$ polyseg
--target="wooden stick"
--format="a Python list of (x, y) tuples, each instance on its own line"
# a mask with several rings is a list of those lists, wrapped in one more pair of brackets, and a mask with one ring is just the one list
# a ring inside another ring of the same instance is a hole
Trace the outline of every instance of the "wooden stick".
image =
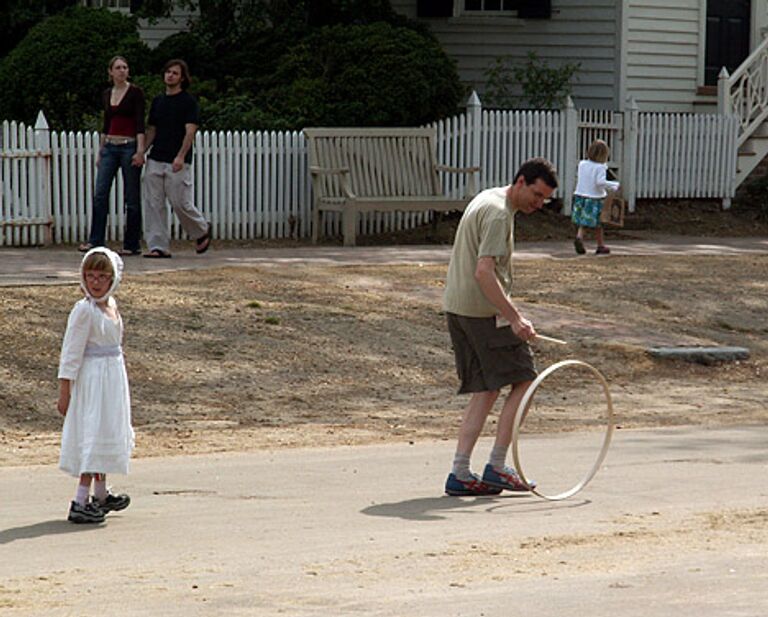
[(537, 333), (534, 341), (539, 340), (556, 344), (563, 345), (567, 345), (567, 341), (543, 335)]

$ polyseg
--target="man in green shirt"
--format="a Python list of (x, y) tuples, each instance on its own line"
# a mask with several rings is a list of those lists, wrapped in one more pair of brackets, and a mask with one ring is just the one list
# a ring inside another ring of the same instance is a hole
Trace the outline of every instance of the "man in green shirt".
[[(460, 383), (459, 393), (471, 393), (471, 398), (464, 412), (452, 470), (446, 482), (445, 492), (450, 495), (480, 495), (499, 494), (501, 490), (528, 491), (514, 469), (505, 465), (518, 405), (536, 375), (532, 351), (527, 343), (537, 335), (533, 325), (511, 301), (512, 275), (511, 271), (515, 212), (530, 214), (541, 208), (558, 186), (557, 174), (551, 163), (541, 157), (525, 161), (509, 186), (488, 189), (478, 194), (467, 207), (458, 226), (448, 271), (443, 306), (446, 313)], [(512, 386), (501, 411), (494, 445), (482, 478), (470, 471), (470, 457), (487, 417), (500, 393), (501, 387)]]

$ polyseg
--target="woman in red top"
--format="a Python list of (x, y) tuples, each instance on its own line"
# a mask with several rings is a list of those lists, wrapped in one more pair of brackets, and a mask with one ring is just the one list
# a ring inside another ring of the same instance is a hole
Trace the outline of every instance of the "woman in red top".
[(103, 92), (104, 122), (100, 140), (100, 147), (97, 159), (97, 172), (90, 234), (87, 242), (79, 246), (80, 252), (85, 252), (96, 246), (104, 246), (111, 187), (118, 170), (122, 171), (124, 187), (124, 198), (126, 213), (126, 225), (123, 242), (123, 248), (119, 253), (123, 255), (140, 255), (142, 220), (140, 188), (141, 168), (144, 163), (145, 137), (145, 100), (143, 91), (128, 82), (129, 68), (126, 60), (121, 56), (116, 56), (109, 62), (108, 71), (112, 86)]

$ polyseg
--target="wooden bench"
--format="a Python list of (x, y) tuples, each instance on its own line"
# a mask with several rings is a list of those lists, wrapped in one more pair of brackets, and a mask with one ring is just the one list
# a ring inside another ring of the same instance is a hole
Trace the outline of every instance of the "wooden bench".
[[(463, 210), (475, 193), (475, 174), (480, 168), (455, 168), (438, 165), (436, 161), (436, 134), (434, 129), (426, 128), (309, 128), (303, 130), (308, 140), (310, 169), (314, 197), (313, 202), (312, 241), (317, 242), (321, 224), (321, 214), (326, 211), (341, 212), (343, 240), (344, 246), (355, 246), (358, 213), (369, 212), (414, 211), (418, 212)], [(467, 174), (465, 198), (455, 198), (444, 195), (438, 171)]]

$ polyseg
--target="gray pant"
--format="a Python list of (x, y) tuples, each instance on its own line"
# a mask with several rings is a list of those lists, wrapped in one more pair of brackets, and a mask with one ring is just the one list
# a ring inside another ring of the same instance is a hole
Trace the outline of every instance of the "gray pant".
[(144, 222), (145, 240), (150, 251), (157, 249), (170, 253), (170, 235), (167, 211), (165, 205), (166, 197), (186, 234), (194, 240), (204, 236), (208, 229), (208, 222), (194, 204), (192, 198), (193, 187), (191, 169), (186, 163), (183, 169), (174, 173), (171, 164), (148, 159), (144, 176)]

